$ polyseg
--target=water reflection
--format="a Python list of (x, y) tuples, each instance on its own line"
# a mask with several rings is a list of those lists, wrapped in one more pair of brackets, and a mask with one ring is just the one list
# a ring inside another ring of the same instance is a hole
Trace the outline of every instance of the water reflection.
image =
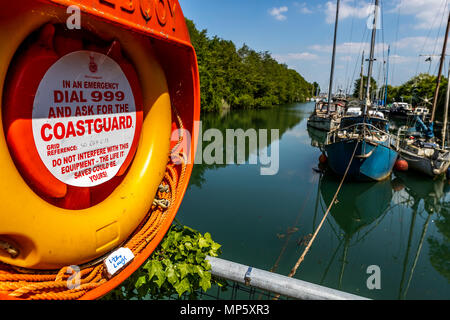
[[(342, 263), (339, 275), (339, 289), (341, 287), (350, 247), (355, 245), (366, 237), (372, 230), (378, 226), (382, 219), (389, 211), (393, 194), (393, 190), (390, 179), (378, 182), (346, 183), (338, 195), (336, 200), (331, 209), (331, 215), (338, 226), (340, 231), (330, 225), (334, 233), (339, 240), (338, 246), (331, 257), (328, 265), (322, 278), (322, 283), (340, 248), (343, 247), (341, 259)], [(327, 172), (321, 177), (319, 184), (320, 193), (325, 207), (321, 210), (325, 211), (329, 207), (337, 189), (340, 183), (334, 175)], [(316, 211), (314, 221), (316, 221)]]
[[(178, 216), (182, 222), (203, 232), (210, 232), (218, 243), (224, 245), (222, 258), (287, 275), (295, 264), (304, 249), (304, 239), (315, 231), (340, 182), (333, 175), (317, 173), (311, 169), (317, 167), (325, 134), (306, 127), (306, 120), (314, 108), (314, 103), (276, 109), (235, 111), (225, 115), (207, 114), (202, 116), (204, 130), (215, 127), (225, 134), (227, 129), (279, 129), (280, 172), (273, 176), (261, 176), (257, 166), (249, 165), (236, 166), (195, 164), (189, 192), (186, 195)], [(298, 279), (304, 280), (375, 299), (437, 299), (450, 297), (450, 246), (450, 213), (448, 185), (445, 180), (430, 181), (407, 171), (404, 175), (395, 173), (390, 179), (376, 183), (345, 183), (337, 202), (296, 275)], [(369, 290), (366, 286), (367, 275), (366, 267), (374, 264), (382, 267), (382, 290)], [(252, 159), (259, 150), (249, 149), (245, 160)]]
[[(306, 118), (307, 114), (301, 112), (291, 106), (287, 106), (279, 109), (278, 108), (258, 110), (238, 110), (219, 115), (212, 113), (202, 114), (201, 119), (203, 132), (212, 128), (220, 130), (223, 136), (226, 137), (226, 130), (231, 129), (242, 129), (246, 131), (249, 129), (256, 129), (254, 130), (265, 129), (268, 131), (268, 147), (272, 140), (270, 136), (270, 129), (279, 129), (279, 139), (281, 140), (286, 131), (293, 128), (304, 119)], [(237, 156), (237, 141), (235, 138), (234, 143), (234, 159), (225, 159), (224, 164), (196, 164), (194, 168), (190, 182), (190, 186), (194, 185), (200, 188), (205, 181), (204, 174), (206, 170), (211, 170), (226, 167), (228, 163), (235, 161)], [(252, 146), (246, 140), (245, 161), (248, 161), (250, 156), (259, 154), (259, 144)], [(198, 145), (202, 147), (196, 152), (203, 152), (208, 146), (210, 142), (204, 142)], [(227, 154), (223, 149), (224, 155)]]
[(309, 126), (307, 126), (307, 128), (308, 134), (311, 140), (311, 146), (318, 148), (321, 150), (322, 150), (326, 140), (327, 134), (327, 132), (322, 130), (319, 130)]
[[(443, 276), (450, 281), (450, 248), (449, 244), (450, 236), (450, 205), (445, 196), (450, 189), (447, 181), (442, 177), (435, 180), (425, 179), (413, 173), (398, 173), (394, 181), (396, 188), (399, 192), (403, 190), (407, 195), (403, 203), (412, 209), (412, 213), (406, 253), (404, 259), (402, 277), (400, 281), (398, 299), (405, 299), (422, 250), (429, 226), (434, 213), (437, 213), (437, 218), (435, 224), (440, 233), (444, 237), (442, 241), (435, 235), (428, 237), (429, 252), (428, 253), (431, 265)], [(417, 246), (412, 253), (412, 241), (418, 214), (425, 215), (425, 220), (421, 227), (421, 235)], [(409, 273), (407, 269), (409, 260), (413, 254), (413, 261)]]
[[(349, 249), (363, 239), (378, 226), (386, 215), (394, 213), (393, 207), (400, 206), (411, 211), (410, 222), (407, 238), (407, 243), (403, 258), (401, 276), (399, 280), (397, 299), (406, 299), (425, 241), (428, 245), (428, 256), (430, 263), (437, 272), (450, 281), (450, 203), (446, 200), (446, 196), (450, 190), (450, 183), (443, 177), (435, 180), (425, 179), (412, 172), (396, 173), (389, 179), (374, 183), (353, 183), (349, 182), (345, 184), (331, 210), (331, 215), (337, 227), (330, 223), (330, 227), (338, 240), (338, 244), (330, 257), (328, 264), (321, 279), (322, 285), (332, 264), (340, 253), (341, 268), (338, 277), (338, 287), (342, 289), (345, 268), (349, 261)], [(321, 201), (317, 200), (314, 213), (313, 230), (316, 226), (318, 212), (324, 213), (331, 202), (340, 182), (335, 176), (326, 171), (322, 175), (318, 185), (321, 196)], [(321, 150), (326, 137), (325, 133), (308, 127), (308, 131), (312, 146)], [(438, 232), (428, 235), (430, 224), (433, 218)], [(394, 122), (390, 128), (395, 128), (405, 123)], [(413, 241), (415, 237), (419, 237), (418, 241)], [(417, 219), (417, 215), (421, 215), (421, 219)]]

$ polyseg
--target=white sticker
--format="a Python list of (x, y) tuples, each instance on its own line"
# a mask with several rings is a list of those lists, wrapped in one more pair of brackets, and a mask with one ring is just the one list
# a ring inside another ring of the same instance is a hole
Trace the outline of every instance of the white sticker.
[(127, 157), (135, 135), (136, 121), (136, 105), (130, 84), (120, 66), (108, 56), (90, 51), (77, 51), (64, 56), (51, 66), (41, 81), (34, 100), (32, 116), (32, 126), (35, 145), (42, 161), (50, 172), (59, 180), (69, 185), (79, 187), (90, 187), (102, 184), (115, 176)]
[(119, 248), (119, 249), (115, 251), (107, 257), (105, 261), (104, 260), (104, 265), (106, 268), (106, 272), (108, 277), (111, 278), (116, 273), (130, 263), (134, 258), (135, 257), (133, 253), (130, 249), (126, 248)]

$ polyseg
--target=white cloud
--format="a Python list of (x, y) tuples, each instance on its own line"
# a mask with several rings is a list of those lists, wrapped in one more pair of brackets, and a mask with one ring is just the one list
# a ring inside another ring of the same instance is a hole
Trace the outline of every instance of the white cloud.
[(417, 57), (405, 56), (395, 55), (391, 55), (389, 59), (391, 63), (399, 64), (408, 63), (412, 63), (417, 61)]
[(306, 3), (304, 3), (294, 2), (293, 4), (297, 9), (300, 13), (305, 14), (311, 14), (314, 12), (309, 8), (308, 8)]
[(283, 6), (278, 8), (273, 8), (269, 10), (269, 14), (279, 21), (283, 21), (287, 19), (286, 15), (283, 14), (289, 11), (287, 6)]
[[(344, 42), (336, 46), (336, 52), (339, 54), (360, 54), (364, 50), (368, 56), (370, 48), (370, 42)], [(332, 53), (332, 45), (322, 45), (316, 44), (318, 45), (313, 45), (309, 47), (312, 50), (319, 52), (327, 52)], [(375, 48), (375, 53), (382, 53), (383, 49), (387, 51), (387, 44), (381, 44), (377, 44)]]
[(440, 54), (443, 46), (444, 37), (434, 38), (430, 38), (423, 36), (417, 36), (413, 37), (406, 37), (398, 40), (391, 45), (391, 50), (395, 50), (396, 53), (399, 50), (406, 50), (410, 54)]
[[(360, 19), (368, 18), (373, 11), (373, 6), (370, 2), (360, 1), (357, 2), (353, 0), (343, 0), (340, 5), (339, 14), (339, 20), (344, 20), (344, 19), (352, 17)], [(330, 24), (335, 22), (336, 12), (336, 1), (328, 1), (325, 5), (326, 22)], [(357, 6), (352, 6), (353, 3)]]
[(445, 0), (398, 0), (396, 7), (389, 12), (394, 13), (399, 13), (402, 15), (414, 15), (417, 22), (414, 26), (415, 29), (424, 29), (439, 28), (442, 20), (445, 26), (447, 16), (449, 9), (449, 3)]
[(302, 61), (309, 61), (316, 60), (320, 57), (319, 56), (315, 54), (307, 52), (302, 52), (300, 53), (277, 54), (274, 54), (273, 57), (278, 61), (282, 63), (285, 63), (299, 60)]

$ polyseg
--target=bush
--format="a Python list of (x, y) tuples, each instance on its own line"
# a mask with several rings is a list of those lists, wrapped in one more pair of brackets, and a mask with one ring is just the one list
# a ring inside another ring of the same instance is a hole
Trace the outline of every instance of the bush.
[(226, 283), (222, 281), (212, 278), (210, 271), (211, 267), (209, 263), (205, 258), (209, 256), (215, 257), (221, 254), (220, 245), (212, 240), (211, 236), (208, 232), (203, 235), (197, 231), (175, 222), (172, 226), (159, 246), (145, 264), (128, 279), (127, 279), (123, 285), (109, 294), (105, 299), (166, 299), (175, 295), (180, 298), (185, 294), (189, 294), (189, 299), (196, 299), (199, 291), (202, 290), (206, 292), (213, 283), (225, 288)]

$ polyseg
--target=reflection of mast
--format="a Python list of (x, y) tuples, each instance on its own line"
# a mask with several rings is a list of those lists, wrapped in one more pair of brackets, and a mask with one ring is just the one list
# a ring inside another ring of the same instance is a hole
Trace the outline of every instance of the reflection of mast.
[(330, 260), (329, 264), (328, 264), (322, 277), (320, 283), (322, 285), (331, 266), (337, 253), (339, 250), (342, 244), (342, 241), (339, 241), (339, 244), (335, 250)]
[(405, 256), (403, 267), (402, 276), (400, 284), (399, 293), (399, 299), (405, 299), (418, 261), (423, 245), (431, 217), (432, 214), (428, 214), (428, 216), (423, 226), (421, 237), (417, 248), (412, 267), (411, 268), (406, 287), (403, 291), (403, 289), (406, 272), (408, 259), (409, 257), (409, 252), (411, 248), (412, 236), (413, 235), (416, 216), (419, 203), (420, 200), (414, 202), (413, 209), (413, 213), (408, 240), (407, 250)]
[(317, 229), (315, 227), (318, 210), (318, 207), (320, 199), (320, 189), (322, 178), (322, 173), (320, 173), (320, 175), (318, 183), (316, 199), (315, 206), (313, 221), (313, 226), (312, 230), (313, 230)]
[(429, 223), (431, 219), (431, 214), (428, 214), (428, 216), (423, 228), (421, 237), (416, 254), (413, 265), (411, 269), (410, 275), (405, 291), (403, 298), (404, 299), (405, 298), (409, 288), (415, 268), (417, 264), (418, 259), (422, 248), (425, 237), (428, 227)]
[(346, 237), (345, 242), (342, 259), (341, 272), (340, 270), (339, 280), (339, 284), (338, 288), (341, 289), (342, 285), (342, 282), (346, 264), (347, 264), (347, 260), (348, 250), (350, 242), (350, 238)]
[[(407, 202), (412, 202), (412, 205), (408, 205), (412, 210), (411, 224), (408, 238), (407, 247), (403, 264), (402, 276), (399, 288), (398, 299), (405, 299), (411, 283), (419, 258), (427, 232), (428, 227), (432, 216), (435, 212), (439, 212), (439, 209), (443, 204), (445, 192), (444, 189), (444, 178), (437, 180), (424, 182), (422, 179), (417, 178), (413, 175), (402, 174), (398, 173), (397, 179), (402, 183), (409, 197)], [(409, 275), (406, 282), (408, 263), (410, 254), (412, 239), (414, 231), (415, 222), (421, 200), (423, 200), (423, 211), (427, 213), (427, 218), (424, 222), (420, 238)]]
[(407, 248), (404, 260), (403, 265), (402, 277), (400, 283), (399, 294), (398, 299), (401, 299), (402, 294), (401, 293), (403, 289), (404, 277), (405, 277), (409, 253), (411, 246), (412, 237), (417, 213), (417, 206), (415, 203), (413, 210), (413, 215), (412, 215), (410, 228), (407, 246)]

